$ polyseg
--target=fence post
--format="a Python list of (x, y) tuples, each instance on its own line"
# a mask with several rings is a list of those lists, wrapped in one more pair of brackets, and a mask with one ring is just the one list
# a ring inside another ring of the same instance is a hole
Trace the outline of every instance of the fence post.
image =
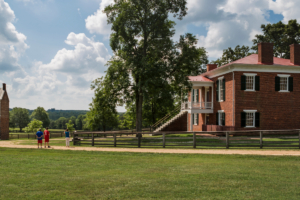
[(62, 134), (61, 132), (61, 136), (62, 138)]
[(193, 136), (193, 148), (196, 148), (196, 135), (194, 131)]
[(116, 147), (116, 134), (114, 132), (114, 147)]
[(18, 135), (18, 140), (19, 138), (19, 133)]
[[(74, 147), (76, 143), (75, 142), (75, 134), (73, 134), (73, 145)], [(51, 135), (50, 134), (50, 136), (51, 136)]]
[(226, 134), (226, 148), (229, 149), (229, 135), (227, 131)]
[(138, 133), (138, 148), (142, 147), (141, 146), (141, 135), (142, 134)]
[(28, 135), (28, 140), (29, 138), (29, 133)]
[(260, 132), (260, 149), (264, 148), (263, 147), (263, 134), (264, 133)]
[(165, 133), (163, 133), (163, 148), (165, 148)]
[(94, 133), (92, 133), (92, 146), (94, 146)]
[(299, 132), (299, 150), (300, 148), (300, 130)]

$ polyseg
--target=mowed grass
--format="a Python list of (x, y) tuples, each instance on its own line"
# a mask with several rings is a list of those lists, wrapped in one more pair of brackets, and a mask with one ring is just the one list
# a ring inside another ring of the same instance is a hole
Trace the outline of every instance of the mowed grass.
[(300, 157), (255, 156), (227, 155), (205, 155), (129, 153), (97, 152), (21, 149), (12, 149), (0, 148), (0, 199), (300, 199)]

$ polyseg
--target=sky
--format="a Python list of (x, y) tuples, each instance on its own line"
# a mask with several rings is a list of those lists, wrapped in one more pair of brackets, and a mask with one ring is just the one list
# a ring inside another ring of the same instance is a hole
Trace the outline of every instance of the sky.
[[(94, 94), (90, 87), (92, 81), (105, 75), (106, 63), (113, 55), (109, 43), (110, 27), (107, 23), (106, 15), (101, 11), (114, 0), (0, 0), (0, 83), (6, 83), (10, 101), (10, 108), (17, 107), (32, 109), (42, 105), (46, 110), (52, 108), (66, 110), (88, 110)], [(214, 60), (220, 57), (224, 49), (241, 45), (252, 46), (252, 40), (256, 35), (261, 33), (260, 24), (275, 23), (282, 21), (286, 23), (291, 19), (297, 19), (300, 23), (300, 0), (187, 0), (188, 14), (180, 21), (176, 20), (176, 33), (173, 39), (178, 42), (180, 34), (193, 33), (198, 39), (198, 46), (206, 48), (210, 60)], [(123, 112), (124, 107), (118, 107), (118, 111)]]

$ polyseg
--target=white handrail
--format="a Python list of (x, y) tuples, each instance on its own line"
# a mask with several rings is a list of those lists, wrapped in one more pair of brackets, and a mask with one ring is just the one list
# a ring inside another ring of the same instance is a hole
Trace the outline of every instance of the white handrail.
[(213, 109), (213, 107), (212, 102), (192, 102), (194, 103), (189, 102), (185, 102), (183, 103), (182, 104), (181, 108), (182, 110), (197, 109)]

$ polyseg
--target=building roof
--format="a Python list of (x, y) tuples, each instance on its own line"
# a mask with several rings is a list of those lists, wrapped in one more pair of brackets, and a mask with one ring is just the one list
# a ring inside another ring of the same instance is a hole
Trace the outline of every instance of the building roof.
[(190, 81), (207, 82), (213, 82), (213, 81), (201, 75), (197, 75), (199, 76), (191, 76), (187, 77), (191, 80)]
[[(263, 65), (265, 64), (259, 63), (258, 62), (258, 54), (253, 54), (251, 55), (238, 60), (232, 62), (217, 68), (210, 71), (209, 72), (209, 73), (213, 71), (218, 70), (227, 66), (234, 64), (238, 64)], [(297, 66), (290, 62), (290, 59), (286, 59), (274, 57), (273, 60), (273, 65), (290, 66)], [(207, 72), (197, 76), (189, 76), (189, 79), (192, 81), (200, 81), (207, 82), (212, 81), (204, 76), (206, 76), (208, 72)]]

